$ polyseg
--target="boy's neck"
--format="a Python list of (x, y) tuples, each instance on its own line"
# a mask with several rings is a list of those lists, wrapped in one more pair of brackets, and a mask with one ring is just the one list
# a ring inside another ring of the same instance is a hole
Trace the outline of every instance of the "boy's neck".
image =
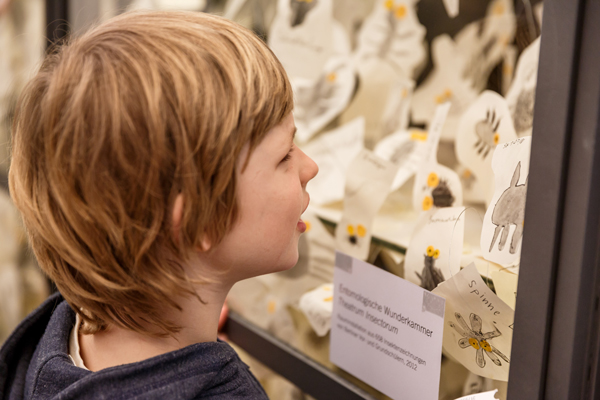
[(219, 317), (226, 297), (232, 285), (223, 283), (212, 283), (201, 285), (201, 298), (207, 304), (201, 304), (196, 297), (183, 298), (178, 303), (181, 308), (181, 312), (169, 312), (171, 320), (183, 328), (172, 337), (160, 338), (152, 337), (114, 326), (104, 331), (91, 335), (79, 335), (81, 355), (85, 365), (90, 371), (96, 371), (113, 366), (141, 361), (153, 357), (198, 343), (216, 341)]

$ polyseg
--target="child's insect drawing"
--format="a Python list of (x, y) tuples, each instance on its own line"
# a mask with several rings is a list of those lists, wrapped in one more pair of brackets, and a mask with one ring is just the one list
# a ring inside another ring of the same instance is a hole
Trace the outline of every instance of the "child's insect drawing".
[(430, 291), (436, 288), (438, 284), (444, 281), (443, 275), (439, 268), (435, 268), (435, 260), (439, 257), (440, 253), (439, 249), (436, 249), (432, 246), (428, 246), (426, 250), (426, 254), (424, 256), (424, 267), (420, 275), (416, 270), (415, 273), (421, 281), (421, 286), (425, 289)]
[(521, 162), (519, 162), (516, 167), (508, 189), (504, 191), (498, 200), (494, 208), (491, 218), (492, 223), (496, 225), (489, 251), (491, 252), (501, 230), (502, 232), (498, 246), (498, 250), (503, 251), (509, 234), (510, 226), (515, 224), (516, 228), (513, 234), (509, 249), (510, 254), (515, 254), (517, 245), (522, 236), (524, 223), (525, 204), (527, 187), (527, 178), (524, 184), (520, 185), (517, 184), (520, 177)]
[(302, 24), (308, 12), (312, 10), (317, 4), (319, 0), (290, 0), (291, 16), (290, 22), (292, 27), (295, 27)]
[(353, 245), (357, 245), (358, 243), (359, 238), (362, 238), (366, 236), (366, 229), (363, 225), (359, 224), (355, 226), (349, 224), (348, 226), (347, 224), (348, 241)]
[(432, 189), (431, 196), (425, 196), (422, 205), (423, 210), (429, 210), (433, 206), (440, 208), (445, 207), (450, 207), (454, 204), (455, 198), (448, 184), (447, 180), (438, 178), (440, 177), (435, 172), (431, 172), (428, 176), (427, 181), (427, 186)]
[(527, 90), (523, 90), (519, 95), (517, 99), (513, 117), (514, 126), (516, 131), (520, 136), (529, 130), (533, 124), (533, 116), (535, 97), (535, 87)]
[(472, 346), (476, 351), (475, 361), (480, 368), (485, 368), (486, 362), (484, 355), (485, 353), (495, 365), (500, 366), (502, 365), (500, 358), (509, 364), (509, 358), (502, 353), (496, 348), (489, 343), (489, 340), (498, 337), (502, 335), (495, 325), (494, 330), (486, 333), (482, 333), (482, 319), (476, 314), (470, 313), (470, 327), (459, 312), (454, 313), (458, 325), (453, 322), (449, 322), (449, 325), (457, 331), (463, 337), (458, 340), (458, 345), (464, 349)]
[(330, 109), (337, 90), (336, 82), (338, 79), (338, 74), (343, 65), (339, 65), (338, 67), (331, 71), (320, 76), (312, 86), (304, 87), (295, 87), (296, 103), (295, 117), (304, 121), (310, 121), (323, 115)]
[(483, 120), (478, 122), (475, 127), (475, 132), (478, 138), (478, 139), (474, 146), (477, 150), (477, 153), (484, 159), (486, 158), (491, 149), (497, 145), (499, 141), (499, 135), (497, 131), (501, 121), (501, 117), (497, 117), (495, 109), (491, 113), (489, 109), (486, 113), (486, 118)]

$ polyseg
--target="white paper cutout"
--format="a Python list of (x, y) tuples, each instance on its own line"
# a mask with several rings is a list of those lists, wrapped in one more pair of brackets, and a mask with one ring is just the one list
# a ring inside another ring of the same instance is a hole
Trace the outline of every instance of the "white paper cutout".
[(511, 0), (494, 0), (489, 3), (485, 18), (480, 21), (469, 24), (455, 36), (457, 50), (465, 56), (467, 61), (466, 68), (463, 72), (465, 77), (472, 81), (475, 89), (479, 92), (485, 88), (490, 74), (493, 69), (502, 59), (508, 45), (513, 41), (516, 31), (516, 21)]
[(413, 206), (416, 211), (426, 211), (434, 207), (449, 207), (462, 205), (462, 188), (459, 177), (452, 169), (437, 163), (437, 151), (441, 133), (444, 125), (445, 120), (452, 105), (448, 102), (436, 107), (434, 118), (430, 127), (425, 150), (421, 165), (415, 177), (413, 193)]
[(506, 100), (510, 109), (516, 131), (519, 137), (531, 135), (533, 123), (533, 114), (535, 99), (535, 93), (537, 82), (537, 75), (540, 45), (540, 38), (538, 38), (525, 49), (518, 60), (514, 80), (506, 96)]
[(404, 278), (426, 289), (431, 291), (439, 284), (454, 274), (459, 272), (463, 246), (465, 216), (463, 207), (448, 207), (426, 212), (421, 215), (407, 251), (404, 266), (405, 274)]
[(485, 213), (480, 243), (482, 256), (486, 259), (504, 266), (511, 266), (517, 264), (520, 258), (520, 248), (524, 223), (524, 217), (531, 142), (531, 137), (527, 136), (501, 145), (497, 147), (492, 160), (492, 166), (495, 176), (495, 192), (489, 207)]
[(466, 59), (458, 50), (453, 40), (447, 35), (441, 35), (432, 40), (432, 58), (434, 69), (420, 86), (414, 92), (411, 108), (413, 122), (429, 124), (434, 114), (435, 108), (439, 105), (448, 101), (452, 104), (441, 135), (442, 140), (453, 140), (455, 136), (459, 119), (470, 104), (476, 99), (478, 92), (473, 89), (473, 82), (463, 76), (466, 65)]
[(334, 0), (333, 13), (335, 20), (339, 21), (342, 27), (343, 27), (349, 38), (353, 38), (352, 48), (355, 44), (354, 42), (357, 35), (357, 28), (361, 26), (363, 22), (371, 12), (374, 5), (374, 1), (356, 0)]
[(297, 129), (296, 138), (299, 142), (306, 142), (317, 132), (323, 128), (341, 112), (345, 109), (353, 93), (355, 85), (355, 72), (348, 58), (332, 58), (326, 64), (322, 74), (315, 80), (296, 78), (290, 79), (294, 91), (295, 99), (294, 117)]
[(518, 50), (516, 46), (512, 45), (508, 45), (504, 53), (502, 65), (502, 93), (505, 97), (512, 84), (514, 76)]
[(457, 399), (455, 400), (497, 400), (495, 396), (495, 395), (498, 391), (498, 389), (494, 389), (494, 390), (486, 392), (479, 393), (465, 396)]
[(301, 311), (304, 313), (311, 326), (318, 336), (323, 337), (329, 332), (331, 325), (331, 317), (333, 309), (333, 284), (329, 283), (321, 286), (305, 294), (301, 297), (299, 306)]
[(514, 310), (515, 309), (517, 292), (518, 280), (518, 275), (511, 272), (505, 271), (495, 271), (491, 273), (491, 277), (494, 283), (494, 287), (497, 295), (510, 307)]
[(303, 78), (313, 80), (318, 78), (325, 66), (333, 51), (332, 0), (278, 0), (277, 14), (273, 22), (269, 36), (269, 46), (277, 56), (291, 78)]
[(358, 62), (371, 58), (379, 58), (389, 62), (403, 77), (413, 78), (417, 67), (425, 60), (426, 54), (424, 44), (426, 29), (420, 24), (411, 1), (377, 0), (371, 15), (364, 22), (358, 36), (356, 56)]
[(450, 18), (455, 18), (459, 13), (459, 0), (443, 0), (443, 3), (445, 7), (447, 13)]
[(336, 228), (335, 234), (336, 242), (336, 249), (358, 259), (365, 260), (368, 256), (372, 234), (373, 221), (377, 212), (383, 204), (390, 190), (391, 185), (396, 174), (397, 168), (393, 163), (382, 159), (364, 148), (359, 155), (353, 160), (347, 172), (343, 212), (342, 217)]
[(482, 194), (488, 205), (494, 192), (494, 184), (492, 166), (492, 157), (495, 149), (498, 144), (511, 141), (517, 138), (513, 125), (508, 106), (503, 97), (493, 91), (485, 91), (479, 97), (469, 108), (462, 117), (459, 122), (455, 148), (459, 162), (474, 174), (483, 192)]
[(400, 131), (385, 137), (377, 145), (374, 150), (375, 154), (384, 159), (390, 161), (398, 166), (398, 171), (392, 185), (392, 190), (396, 190), (406, 183), (419, 169), (424, 152), (426, 148), (427, 132), (413, 128), (411, 131)]
[(301, 148), (303, 151), (316, 162), (319, 167), (319, 174), (307, 184), (307, 190), (310, 194), (312, 204), (325, 204), (344, 199), (344, 189), (347, 171), (351, 163), (363, 148), (364, 133), (365, 125), (364, 118), (358, 117), (352, 121), (335, 129), (323, 135)]
[(540, 2), (534, 6), (534, 14), (537, 22), (541, 30), (543, 19), (543, 2)]
[(381, 138), (398, 131), (407, 129), (409, 124), (409, 113), (413, 90), (415, 86), (415, 82), (410, 79), (400, 79), (393, 82), (387, 99), (387, 103), (382, 116), (380, 132)]
[(432, 292), (446, 299), (444, 338), (443, 343), (443, 349), (453, 358), (475, 374), (496, 380), (507, 381), (509, 372), (514, 316), (514, 311), (492, 292), (482, 280), (475, 266), (472, 264), (438, 286)]
[[(332, 235), (328, 232), (310, 206), (302, 216), (302, 220), (307, 224), (307, 229), (301, 237), (301, 245), (305, 239), (307, 262), (307, 275), (311, 277), (311, 282), (304, 286), (306, 288), (300, 289), (302, 293), (317, 286), (316, 282), (320, 284), (333, 281), (333, 268), (335, 261), (335, 241)], [(297, 264), (291, 271), (299, 267)], [(302, 248), (302, 245), (298, 247)]]

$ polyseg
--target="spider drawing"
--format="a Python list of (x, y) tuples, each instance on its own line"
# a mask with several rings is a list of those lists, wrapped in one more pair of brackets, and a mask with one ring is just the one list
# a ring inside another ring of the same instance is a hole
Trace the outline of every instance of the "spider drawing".
[(495, 365), (500, 366), (502, 365), (501, 359), (508, 363), (510, 362), (509, 358), (489, 343), (489, 340), (498, 337), (502, 335), (495, 325), (493, 331), (485, 333), (482, 332), (482, 319), (476, 314), (470, 313), (470, 327), (459, 312), (455, 312), (455, 317), (458, 325), (453, 322), (449, 322), (449, 326), (453, 328), (463, 337), (457, 341), (462, 350), (472, 346), (476, 351), (475, 358), (476, 364), (481, 368), (486, 367), (485, 353)]
[(430, 291), (436, 288), (438, 284), (444, 281), (443, 275), (439, 268), (435, 268), (435, 260), (439, 257), (440, 253), (439, 249), (435, 249), (434, 246), (428, 246), (426, 250), (426, 254), (424, 256), (424, 267), (420, 275), (416, 270), (415, 273), (421, 281), (421, 286), (425, 289)]
[(444, 207), (451, 207), (455, 199), (446, 180), (444, 179), (440, 179), (438, 184), (432, 191), (433, 205), (439, 208)]
[(491, 111), (489, 109), (486, 113), (486, 118), (483, 120), (478, 122), (475, 127), (475, 132), (478, 139), (474, 146), (476, 149), (478, 154), (484, 159), (486, 158), (492, 148), (493, 148), (499, 143), (499, 135), (497, 131), (502, 118), (497, 116), (495, 110)]
[(515, 129), (520, 136), (533, 126), (533, 115), (535, 99), (535, 88), (527, 90), (523, 90), (519, 95), (517, 99), (513, 119)]
[(291, 16), (291, 26), (295, 27), (303, 23), (307, 14), (315, 7), (319, 0), (290, 0)]

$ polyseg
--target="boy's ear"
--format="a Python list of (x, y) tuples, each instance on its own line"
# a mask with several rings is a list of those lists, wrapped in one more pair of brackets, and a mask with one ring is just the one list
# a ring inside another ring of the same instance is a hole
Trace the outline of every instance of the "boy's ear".
[(172, 214), (172, 232), (175, 243), (179, 243), (179, 239), (181, 227), (181, 223), (183, 215), (184, 198), (182, 193), (179, 193), (176, 197), (173, 207)]

